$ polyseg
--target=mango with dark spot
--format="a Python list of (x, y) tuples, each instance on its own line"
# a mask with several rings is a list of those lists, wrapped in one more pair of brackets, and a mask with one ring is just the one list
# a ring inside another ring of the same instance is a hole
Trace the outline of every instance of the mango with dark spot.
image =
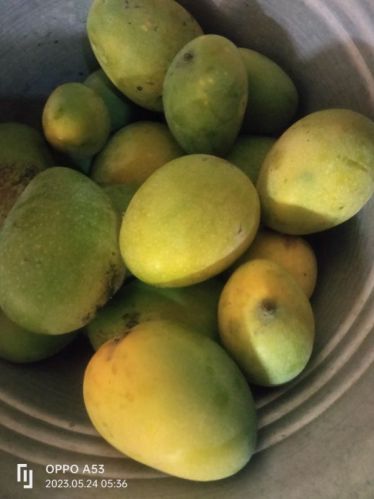
[(53, 167), (41, 173), (33, 179), (19, 198), (4, 223), (0, 239), (0, 306), (10, 319), (27, 330), (41, 334), (64, 334), (80, 328), (90, 321), (98, 308), (104, 304), (123, 282), (124, 266), (120, 256), (118, 242), (118, 219), (110, 200), (99, 186), (82, 174), (69, 168)]
[(127, 456), (166, 473), (186, 479), (202, 481), (218, 480), (233, 475), (246, 465), (254, 451), (256, 439), (256, 415), (253, 399), (248, 385), (241, 371), (220, 345), (206, 337), (174, 322), (164, 321), (152, 321), (140, 324), (119, 342), (108, 341), (93, 355), (86, 369), (83, 387), (84, 401), (89, 416), (97, 431), (108, 443)]
[(167, 69), (175, 55), (184, 45), (192, 39), (202, 34), (202, 30), (196, 21), (183, 7), (173, 0), (126, 0), (94, 0), (89, 11), (87, 23), (88, 36), (94, 53), (102, 68), (114, 85), (130, 99), (141, 106), (151, 110), (162, 111), (162, 86)]
[(246, 374), (251, 383), (266, 386), (279, 385), (288, 382), (300, 374), (306, 366), (310, 358), (314, 342), (314, 315), (310, 304), (303, 290), (288, 272), (277, 263), (264, 259), (254, 259), (240, 266), (232, 275), (226, 284), (221, 295), (218, 309), (219, 331), (222, 343)]
[(1, 227), (7, 215), (19, 196), (34, 176), (48, 167), (53, 166), (53, 159), (41, 134), (36, 130), (26, 125), (16, 122), (0, 123), (0, 227)]
[(157, 288), (136, 280), (124, 285), (112, 300), (99, 311), (93, 321), (85, 328), (93, 348), (97, 350), (104, 342), (114, 337), (121, 337), (127, 334), (132, 328), (141, 323), (156, 320), (171, 320), (189, 326), (194, 330), (215, 339), (218, 337), (217, 313), (219, 296), (223, 285), (219, 279), (212, 279), (199, 284), (183, 288)]
[(216, 35), (203, 35), (189, 42), (176, 56), (170, 66), (166, 75), (164, 85), (164, 103), (165, 115), (170, 129), (182, 148), (189, 153), (201, 153), (221, 155), (227, 153), (234, 143), (241, 127), (248, 99), (248, 86), (246, 70), (238, 49), (231, 41), (224, 37)]

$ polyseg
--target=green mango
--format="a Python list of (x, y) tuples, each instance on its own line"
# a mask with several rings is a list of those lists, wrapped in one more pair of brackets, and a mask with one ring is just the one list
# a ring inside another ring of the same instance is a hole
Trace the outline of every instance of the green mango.
[(118, 239), (118, 219), (109, 199), (99, 186), (82, 174), (69, 168), (53, 167), (35, 177), (20, 196), (7, 218), (0, 234), (0, 306), (10, 319), (27, 330), (42, 334), (62, 334), (77, 330), (92, 320), (97, 308), (103, 305), (122, 284), (124, 275), (124, 266), (119, 254)]
[(1, 227), (7, 215), (19, 196), (33, 177), (40, 172), (53, 165), (53, 159), (41, 134), (36, 130), (24, 124), (14, 122), (0, 123), (0, 227)]
[(204, 35), (189, 42), (175, 57), (168, 70), (164, 84), (164, 106), (166, 119), (171, 131), (184, 150), (189, 153), (202, 153), (220, 155), (226, 154), (233, 145), (241, 127), (248, 99), (248, 84), (246, 70), (238, 49), (233, 43), (226, 38), (216, 35)]
[(257, 189), (260, 197), (264, 224), (277, 231), (293, 235), (305, 235), (329, 229), (346, 221), (359, 212), (370, 199), (374, 192), (374, 121), (362, 114), (346, 109), (324, 109), (310, 114), (297, 121), (279, 138), (266, 157), (257, 181)]
[(175, 159), (157, 170), (138, 189), (125, 213), (120, 230), (120, 250), (129, 270), (138, 278), (149, 284), (164, 287), (179, 287), (188, 286), (208, 279), (220, 273), (227, 268), (247, 249), (254, 238), (258, 229), (260, 213), (259, 199), (255, 188), (247, 176), (238, 168), (225, 160), (214, 156), (196, 154)]
[(134, 280), (122, 288), (110, 302), (99, 311), (94, 319), (86, 328), (87, 334), (94, 349), (96, 350), (109, 339), (122, 337), (130, 331), (135, 325), (154, 320), (172, 320), (189, 326), (194, 330), (214, 339), (218, 338), (217, 314), (218, 300), (223, 285), (220, 281), (213, 279), (200, 284), (183, 288), (158, 288), (150, 286), (138, 280)]
[(284, 70), (272, 60), (260, 53), (246, 48), (239, 48), (248, 75), (249, 95), (248, 102), (243, 124), (243, 130), (248, 133), (269, 134), (278, 134), (284, 130), (290, 123), (294, 117), (297, 111), (299, 98), (295, 84)]
[(94, 160), (90, 176), (97, 182), (101, 184), (134, 183), (142, 184), (157, 168), (172, 160), (185, 154), (170, 132), (165, 124), (156, 122), (140, 121), (129, 125), (116, 132), (98, 156)]
[(62, 335), (54, 336), (42, 334), (36, 334), (26, 330), (10, 320), (0, 309), (0, 358), (16, 363), (27, 363), (34, 362), (46, 359), (54, 355), (60, 351), (73, 341), (76, 336), (75, 332)]
[(103, 186), (103, 189), (110, 199), (114, 208), (118, 215), (120, 222), (131, 200), (138, 188), (138, 184), (131, 184), (115, 184), (111, 185)]
[(118, 90), (112, 83), (105, 74), (103, 70), (100, 69), (90, 74), (84, 82), (84, 84), (98, 93), (105, 103), (109, 112), (111, 127), (111, 131), (115, 131), (123, 127), (132, 121), (136, 111), (133, 103), (122, 94)]
[(202, 30), (196, 21), (183, 7), (173, 0), (94, 0), (89, 11), (87, 22), (88, 36), (94, 53), (100, 65), (114, 85), (130, 99), (141, 106), (151, 110), (162, 111), (162, 86), (167, 69), (175, 55), (188, 41), (202, 34)]
[(313, 310), (305, 293), (299, 284), (286, 269), (273, 261), (265, 259), (253, 259), (237, 268), (225, 285), (220, 298), (218, 310), (219, 332), (222, 344), (247, 376), (250, 383), (265, 386), (275, 386), (291, 381), (304, 370), (312, 354), (315, 336), (315, 324)]
[(86, 169), (85, 160), (93, 156), (101, 150), (109, 137), (110, 127), (110, 121), (109, 112), (102, 98), (95, 91), (83, 84), (74, 82), (64, 84), (57, 87), (48, 98), (43, 111), (42, 120), (44, 133), (49, 143), (57, 150), (68, 154), (79, 162), (83, 160), (83, 168)]
[(230, 152), (225, 158), (240, 168), (251, 180), (255, 184), (257, 180), (262, 164), (267, 154), (275, 143), (276, 139), (269, 137), (262, 136), (241, 135), (238, 138)]

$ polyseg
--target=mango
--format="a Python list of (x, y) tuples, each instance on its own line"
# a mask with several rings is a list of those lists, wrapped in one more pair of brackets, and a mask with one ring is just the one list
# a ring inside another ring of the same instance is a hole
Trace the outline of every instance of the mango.
[(301, 373), (306, 366), (312, 352), (314, 340), (314, 318), (311, 306), (303, 290), (285, 269), (271, 260), (257, 259), (243, 264), (234, 272), (226, 284), (220, 298), (218, 313), (220, 338), (224, 346), (246, 375), (251, 383), (266, 386), (280, 385), (293, 379)]
[(44, 133), (49, 143), (57, 150), (68, 154), (79, 159), (91, 157), (101, 150), (108, 138), (110, 130), (110, 119), (108, 110), (102, 98), (92, 89), (81, 83), (67, 83), (57, 87), (48, 98), (43, 111), (42, 118)]
[(103, 100), (108, 110), (111, 124), (111, 131), (116, 131), (130, 123), (136, 114), (136, 110), (134, 104), (121, 93), (117, 89), (101, 69), (99, 69), (91, 73), (84, 82), (85, 85), (97, 92)]
[(0, 229), (10, 210), (19, 196), (33, 177), (40, 172), (53, 165), (53, 160), (46, 144), (41, 134), (36, 130), (26, 125), (15, 122), (0, 123)]
[(120, 223), (121, 223), (124, 214), (132, 198), (139, 186), (133, 183), (131, 184), (116, 184), (104, 186), (103, 187), (104, 192), (108, 195), (116, 212), (117, 212)]
[(99, 186), (82, 174), (72, 169), (60, 167), (53, 167), (37, 175), (29, 184), (19, 198), (6, 219), (0, 234), (0, 306), (10, 319), (27, 330), (40, 334), (63, 334), (79, 329), (92, 320), (97, 308), (103, 305), (122, 284), (124, 275), (124, 267), (120, 256), (118, 244), (118, 219), (109, 199)]
[(249, 92), (248, 102), (243, 125), (243, 130), (248, 133), (253, 133), (269, 135), (275, 134), (276, 135), (283, 131), (289, 125), (296, 113), (299, 99), (297, 90), (295, 85), (289, 76), (280, 66), (270, 59), (262, 54), (253, 50), (246, 48), (240, 48), (239, 50), (246, 68), (248, 78)]
[(254, 238), (259, 224), (259, 202), (257, 193), (252, 183), (242, 171), (225, 160), (209, 155), (190, 155), (173, 160), (160, 168), (144, 182), (132, 199), (124, 216), (120, 232), (120, 243), (121, 253), (128, 268), (138, 278), (149, 284), (164, 287), (182, 287), (203, 281), (218, 274), (232, 264), (248, 247)]
[(185, 151), (189, 153), (202, 153), (220, 155), (226, 154), (233, 145), (241, 127), (248, 99), (248, 83), (245, 67), (237, 47), (225, 37), (214, 35), (203, 35), (191, 41), (176, 55), (167, 72), (164, 84), (164, 107), (166, 120), (172, 133)]
[(85, 328), (92, 346), (96, 350), (106, 341), (113, 338), (120, 338), (128, 333), (132, 328), (141, 323), (157, 320), (168, 320), (178, 322), (187, 326), (199, 333), (204, 334), (213, 339), (217, 339), (218, 335), (217, 313), (219, 296), (222, 288), (220, 281), (214, 279), (184, 288), (157, 288), (135, 280), (123, 286), (113, 299), (99, 311), (93, 321)]
[(177, 52), (190, 40), (202, 34), (201, 28), (194, 18), (180, 5), (173, 0), (93, 0), (87, 19), (87, 30), (92, 49), (100, 65), (113, 84), (131, 100), (141, 106), (154, 111), (163, 111), (162, 90), (163, 82), (167, 69)]
[(356, 214), (370, 198), (374, 190), (374, 122), (360, 113), (343, 109), (329, 109), (315, 112), (303, 118), (290, 127), (278, 140), (266, 157), (261, 169), (257, 184), (262, 206), (263, 221), (267, 226), (280, 232), (297, 235), (309, 234), (325, 230), (345, 222)]
[(277, 263), (290, 273), (303, 290), (309, 299), (314, 291), (317, 279), (317, 262), (315, 254), (310, 244), (304, 238), (296, 236), (292, 236), (275, 232), (270, 230), (262, 229), (257, 234), (253, 242), (246, 252), (236, 261), (233, 267), (234, 269), (251, 260), (258, 259), (268, 259)]
[(230, 152), (225, 158), (240, 168), (251, 180), (255, 184), (256, 184), (262, 164), (267, 154), (275, 143), (275, 139), (270, 137), (262, 136), (241, 135), (239, 136)]
[(0, 358), (15, 363), (30, 363), (46, 359), (58, 353), (75, 339), (76, 333), (71, 333), (57, 336), (53, 336), (42, 334), (36, 334), (28, 331), (12, 322), (0, 309)]
[(178, 477), (201, 481), (217, 480), (232, 475), (244, 467), (253, 454), (256, 437), (256, 414), (250, 390), (240, 370), (220, 346), (210, 339), (173, 322), (163, 321), (141, 323), (124, 338), (107, 342), (92, 357), (86, 369), (83, 386), (84, 401), (90, 419), (101, 436), (119, 451), (144, 464)]
[(137, 122), (121, 129), (113, 136), (99, 155), (95, 159), (91, 172), (91, 177), (97, 182), (101, 184), (142, 183), (159, 167), (172, 160), (183, 155), (183, 151), (173, 137), (165, 124), (154, 122)]

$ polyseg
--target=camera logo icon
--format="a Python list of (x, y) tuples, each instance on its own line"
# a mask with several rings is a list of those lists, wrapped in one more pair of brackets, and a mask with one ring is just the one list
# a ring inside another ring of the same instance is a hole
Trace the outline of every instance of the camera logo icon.
[(28, 468), (28, 464), (17, 464), (17, 482), (22, 484), (23, 488), (26, 489), (32, 489), (33, 487), (33, 470)]

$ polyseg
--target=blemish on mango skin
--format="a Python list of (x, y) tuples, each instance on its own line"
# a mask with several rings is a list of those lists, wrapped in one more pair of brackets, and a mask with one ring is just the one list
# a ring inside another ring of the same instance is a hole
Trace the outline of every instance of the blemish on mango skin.
[(0, 212), (0, 226), (4, 221), (8, 213), (11, 209), (15, 202), (27, 185), (40, 171), (37, 165), (30, 164), (20, 171), (17, 163), (9, 163), (5, 164), (0, 164), (1, 177), (0, 178), (0, 197), (1, 201)]
[(277, 308), (275, 301), (271, 299), (266, 298), (261, 301), (260, 305), (260, 309), (263, 316), (267, 318), (271, 318), (275, 315)]
[(187, 62), (192, 61), (194, 58), (194, 53), (191, 51), (187, 52), (183, 55), (183, 60)]
[[(116, 350), (120, 343), (124, 340), (127, 335), (125, 332), (123, 335), (117, 336), (107, 341), (102, 347), (103, 349), (107, 349), (105, 359), (107, 362), (111, 362), (114, 354)], [(124, 360), (125, 356), (123, 356)]]
[(130, 312), (123, 315), (122, 318), (124, 320), (124, 324), (126, 329), (126, 331), (130, 330), (136, 326), (140, 323), (140, 313), (138, 312)]

